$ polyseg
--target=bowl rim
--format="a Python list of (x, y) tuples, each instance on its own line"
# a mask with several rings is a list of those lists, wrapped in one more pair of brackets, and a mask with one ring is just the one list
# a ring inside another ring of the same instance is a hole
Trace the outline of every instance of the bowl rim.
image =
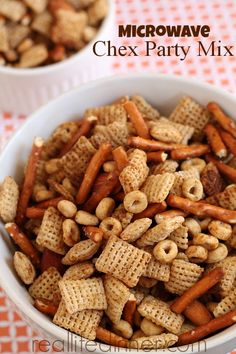
[(80, 50), (74, 54), (70, 57), (59, 62), (40, 67), (28, 68), (19, 68), (0, 66), (0, 74), (6, 74), (12, 76), (36, 76), (44, 74), (49, 74), (61, 69), (71, 64), (73, 64), (83, 58), (88, 54), (91, 55), (92, 51), (92, 47), (97, 40), (101, 39), (110, 23), (113, 21), (115, 10), (115, 1), (111, 0), (107, 0), (109, 8), (107, 16), (103, 20), (95, 37)]
[[(171, 74), (143, 73), (133, 73), (131, 74), (123, 74), (106, 77), (89, 82), (71, 90), (59, 96), (43, 106), (30, 115), (22, 125), (13, 135), (10, 140), (5, 146), (0, 155), (0, 163), (1, 165), (1, 160), (8, 152), (8, 148), (14, 143), (16, 137), (22, 133), (33, 120), (38, 119), (38, 117), (46, 109), (51, 106), (52, 107), (63, 98), (65, 99), (73, 93), (95, 88), (105, 83), (122, 81), (126, 79), (132, 79), (136, 80), (140, 79), (153, 80), (166, 80), (190, 84), (193, 86), (204, 89), (228, 98), (235, 101), (235, 96), (230, 92), (224, 89), (214, 86), (213, 84), (202, 82), (194, 78), (190, 78), (185, 76), (179, 76)], [(50, 335), (56, 338), (61, 338), (65, 340), (65, 336), (72, 332), (59, 327), (51, 322), (49, 323), (47, 318), (34, 308), (30, 301), (24, 301), (18, 298), (14, 290), (10, 285), (0, 269), (0, 284), (3, 289), (9, 298), (20, 310), (20, 311), (39, 327)], [(195, 343), (191, 345), (191, 352), (196, 354), (199, 350), (199, 344), (203, 341), (207, 343), (207, 350), (211, 349), (218, 346), (223, 343), (227, 343), (235, 337), (234, 332), (236, 328), (236, 324), (235, 324), (206, 339)], [(128, 351), (135, 353), (138, 351), (143, 354), (147, 351), (132, 349), (119, 348), (119, 349), (119, 353), (124, 354)], [(82, 348), (86, 352), (85, 347), (85, 343), (89, 341), (96, 344), (99, 342), (87, 340), (80, 336), (72, 333), (74, 336), (79, 338), (82, 344)], [(174, 350), (178, 353), (187, 352), (185, 346), (170, 348), (170, 352)], [(111, 352), (117, 352), (118, 348), (103, 344), (104, 349), (110, 348)], [(162, 350), (158, 349), (156, 353), (166, 353), (169, 349)], [(104, 353), (100, 350), (96, 350), (96, 353)]]

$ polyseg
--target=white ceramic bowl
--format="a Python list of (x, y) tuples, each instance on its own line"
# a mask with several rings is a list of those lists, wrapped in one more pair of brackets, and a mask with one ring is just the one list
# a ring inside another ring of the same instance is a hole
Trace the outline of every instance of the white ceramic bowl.
[(11, 112), (15, 114), (22, 114), (27, 115), (31, 113), (43, 104), (74, 87), (94, 79), (111, 75), (111, 58), (107, 57), (98, 57), (93, 54), (93, 44), (98, 40), (110, 40), (113, 30), (115, 15), (115, 0), (108, 0), (109, 6), (109, 11), (107, 16), (104, 20), (95, 38), (76, 54), (70, 58), (59, 63), (42, 67), (26, 69), (22, 69), (0, 66), (0, 84), (1, 88), (0, 95), (0, 111)]
[[(82, 115), (86, 108), (106, 104), (123, 95), (141, 94), (164, 114), (170, 113), (180, 97), (186, 94), (191, 96), (204, 105), (213, 100), (219, 103), (228, 114), (234, 117), (236, 110), (236, 101), (232, 94), (207, 84), (200, 83), (188, 78), (183, 78), (166, 75), (157, 75), (138, 75), (114, 77), (95, 81), (68, 92), (42, 108), (32, 115), (7, 145), (0, 158), (0, 182), (6, 175), (11, 175), (20, 180), (24, 164), (27, 158), (34, 136), (42, 136), (46, 138), (58, 124)], [(12, 267), (12, 259), (13, 247), (1, 224), (0, 228), (3, 234), (3, 238), (0, 237), (0, 283), (9, 297), (28, 322), (36, 328), (44, 338), (51, 338), (51, 341), (59, 339), (66, 344), (68, 340), (68, 332), (52, 323), (49, 319), (34, 308), (26, 290), (19, 281)], [(177, 353), (198, 353), (207, 349), (207, 353), (222, 354), (236, 347), (235, 333), (236, 324), (204, 341), (188, 346), (177, 348), (173, 348), (164, 351), (160, 350), (158, 353), (170, 352)], [(78, 342), (86, 352), (86, 341), (81, 341), (81, 337), (73, 335), (73, 343)], [(102, 346), (96, 345), (96, 352), (101, 353), (108, 350), (108, 346)], [(126, 353), (126, 349), (119, 349), (120, 354)], [(90, 342), (90, 352), (95, 348)], [(111, 348), (111, 353), (115, 350)]]

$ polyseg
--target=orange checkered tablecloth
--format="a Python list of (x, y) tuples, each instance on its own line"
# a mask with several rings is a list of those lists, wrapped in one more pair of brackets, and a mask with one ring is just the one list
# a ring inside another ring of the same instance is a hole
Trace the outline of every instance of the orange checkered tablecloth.
[[(117, 5), (116, 10), (116, 18), (117, 24), (162, 24), (166, 25), (179, 24), (205, 24), (210, 26), (211, 30), (210, 40), (221, 40), (224, 45), (232, 45), (235, 43), (236, 23), (236, 1), (232, 0), (124, 0), (115, 0)], [(234, 92), (236, 91), (236, 61), (235, 57), (198, 57), (191, 52), (185, 61), (181, 61), (173, 56), (163, 58), (154, 55), (149, 57), (113, 57), (113, 71), (116, 75), (118, 73), (135, 72), (152, 72), (171, 73), (194, 77), (203, 81), (207, 81), (216, 85)], [(24, 322), (14, 310), (0, 288), (0, 353), (32, 353), (31, 347), (32, 339), (38, 339), (37, 334), (28, 326)], [(16, 116), (5, 112), (0, 115), (0, 148), (2, 148), (13, 132), (19, 128), (26, 118), (20, 115)], [(175, 45), (177, 42), (182, 45), (195, 45), (197, 40), (190, 38), (177, 38), (157, 37), (154, 40), (158, 41), (158, 45)], [(116, 44), (125, 45), (137, 45), (142, 46), (143, 38), (114, 38), (113, 40)]]

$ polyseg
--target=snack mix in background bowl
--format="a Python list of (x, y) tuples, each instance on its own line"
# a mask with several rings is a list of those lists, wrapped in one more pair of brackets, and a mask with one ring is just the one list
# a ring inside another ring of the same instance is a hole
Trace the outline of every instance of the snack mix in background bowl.
[(109, 62), (107, 58), (99, 58), (94, 55), (92, 49), (93, 42), (98, 39), (106, 40), (110, 35), (113, 23), (114, 5), (112, 0), (0, 0), (0, 80), (3, 88), (0, 97), (0, 109), (15, 113), (28, 114), (43, 103), (76, 85), (85, 81), (109, 74)]
[(1, 39), (0, 44), (1, 60), (1, 64), (18, 68), (29, 68), (52, 64), (66, 59), (78, 52), (83, 48), (95, 37), (102, 22), (108, 13), (108, 4), (107, 0), (48, 0), (0, 0), (1, 29)]
[(158, 105), (154, 105), (141, 95), (119, 97), (103, 106), (93, 105), (93, 96), (80, 120), (62, 120), (46, 140), (40, 137), (35, 138), (27, 161), (22, 184), (18, 184), (10, 175), (2, 181), (0, 196), (0, 216), (5, 225), (6, 234), (17, 247), (12, 260), (17, 276), (24, 283), (36, 309), (50, 318), (54, 324), (86, 339), (124, 348), (143, 350), (160, 349), (191, 344), (205, 339), (234, 324), (236, 320), (236, 295), (235, 286), (236, 264), (235, 248), (236, 202), (236, 171), (235, 167), (236, 145), (236, 124), (224, 111), (219, 104), (211, 101), (202, 106), (191, 96), (182, 96), (169, 114), (164, 116)]

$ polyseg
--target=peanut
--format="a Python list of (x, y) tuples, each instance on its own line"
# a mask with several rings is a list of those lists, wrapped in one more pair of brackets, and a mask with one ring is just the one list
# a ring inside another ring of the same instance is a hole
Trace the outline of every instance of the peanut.
[(132, 337), (133, 333), (133, 331), (132, 327), (127, 321), (121, 320), (112, 326), (115, 332), (123, 337), (128, 339)]
[(98, 219), (103, 220), (107, 217), (110, 217), (115, 207), (115, 202), (112, 198), (106, 197), (108, 198), (103, 198), (98, 205), (96, 209), (95, 213), (98, 218)]
[(61, 214), (67, 218), (73, 218), (75, 215), (77, 211), (77, 208), (75, 204), (70, 201), (66, 200), (62, 200), (58, 203), (57, 207)]
[(80, 231), (78, 226), (75, 221), (70, 219), (65, 219), (67, 220), (64, 220), (62, 225), (63, 235), (63, 239), (64, 243), (70, 247), (74, 246), (76, 243), (80, 241)]
[(143, 331), (146, 336), (158, 335), (164, 332), (164, 328), (162, 326), (154, 324), (153, 322), (145, 318), (144, 318), (141, 323), (140, 325), (140, 329)]
[(99, 220), (96, 216), (89, 213), (85, 211), (81, 210), (79, 210), (76, 214), (75, 219), (78, 224), (85, 225), (90, 225), (94, 226), (98, 225), (99, 221)]
[(14, 255), (13, 260), (14, 267), (18, 275), (23, 282), (27, 285), (28, 285), (32, 284), (36, 276), (36, 272), (34, 267), (30, 260), (24, 253), (16, 251)]

